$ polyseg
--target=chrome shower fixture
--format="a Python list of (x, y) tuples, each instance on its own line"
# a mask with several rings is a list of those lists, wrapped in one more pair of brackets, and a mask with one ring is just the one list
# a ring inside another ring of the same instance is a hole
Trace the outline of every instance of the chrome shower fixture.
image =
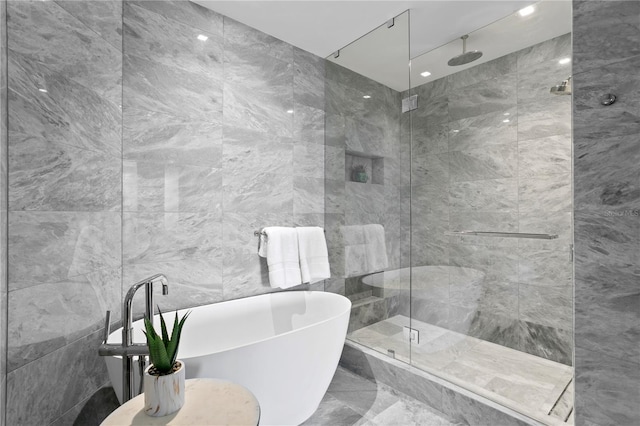
[(568, 78), (561, 83), (561, 84), (554, 86), (550, 89), (550, 93), (552, 94), (559, 95), (569, 95), (572, 93), (571, 78), (572, 77), (568, 77)]
[(466, 41), (469, 36), (464, 34), (461, 38), (463, 42), (463, 53), (452, 58), (448, 62), (448, 66), (458, 66), (467, 64), (476, 60), (480, 58), (483, 54), (481, 51), (475, 50), (467, 52), (466, 49)]

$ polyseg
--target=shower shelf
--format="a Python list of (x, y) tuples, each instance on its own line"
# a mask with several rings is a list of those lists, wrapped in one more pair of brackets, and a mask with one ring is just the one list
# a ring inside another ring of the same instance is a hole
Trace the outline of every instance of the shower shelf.
[(481, 231), (447, 231), (444, 235), (451, 236), (476, 236), (491, 237), (514, 238), (544, 239), (557, 239), (559, 235), (555, 234), (524, 233), (497, 232)]

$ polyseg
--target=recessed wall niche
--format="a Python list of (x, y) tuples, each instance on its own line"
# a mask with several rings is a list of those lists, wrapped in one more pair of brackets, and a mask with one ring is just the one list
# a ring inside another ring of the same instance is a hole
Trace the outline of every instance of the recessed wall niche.
[[(353, 152), (346, 152), (345, 157), (345, 180), (349, 182), (357, 182), (365, 184), (384, 184), (384, 158), (382, 157), (370, 156), (366, 154)], [(355, 172), (362, 166), (366, 172), (367, 178), (366, 182), (363, 182), (356, 177)]]

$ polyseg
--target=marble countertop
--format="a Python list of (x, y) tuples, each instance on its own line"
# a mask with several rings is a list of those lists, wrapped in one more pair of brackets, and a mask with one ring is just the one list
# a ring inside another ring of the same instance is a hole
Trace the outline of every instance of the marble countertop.
[(151, 417), (144, 413), (144, 394), (137, 396), (121, 406), (108, 416), (101, 425), (106, 426), (141, 425), (240, 425), (255, 426), (259, 423), (260, 409), (257, 399), (251, 392), (238, 384), (216, 379), (190, 379), (185, 381), (185, 405), (175, 413), (161, 417)]

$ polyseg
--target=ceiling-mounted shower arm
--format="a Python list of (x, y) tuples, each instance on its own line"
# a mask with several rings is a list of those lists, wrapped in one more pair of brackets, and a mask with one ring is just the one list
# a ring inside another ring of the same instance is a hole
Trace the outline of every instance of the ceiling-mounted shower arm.
[(464, 35), (461, 37), (462, 41), (462, 54), (465, 54), (466, 52), (466, 42), (469, 36), (468, 35)]

